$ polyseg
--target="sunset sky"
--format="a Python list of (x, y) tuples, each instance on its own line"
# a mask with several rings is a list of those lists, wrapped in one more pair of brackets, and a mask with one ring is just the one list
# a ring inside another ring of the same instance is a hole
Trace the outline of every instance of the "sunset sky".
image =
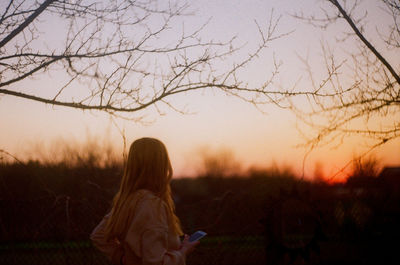
[[(201, 150), (207, 148), (212, 151), (229, 150), (245, 169), (251, 166), (268, 167), (275, 164), (281, 167), (289, 166), (300, 176), (303, 172), (303, 161), (305, 177), (312, 178), (317, 164), (322, 165), (326, 178), (332, 177), (354, 157), (368, 150), (370, 142), (360, 137), (347, 138), (341, 145), (334, 144), (317, 148), (305, 157), (308, 149), (298, 146), (304, 142), (297, 127), (299, 123), (290, 111), (271, 105), (263, 106), (261, 111), (240, 99), (215, 90), (206, 90), (176, 96), (171, 102), (178, 106), (183, 106), (188, 114), (182, 114), (168, 108), (164, 109), (166, 115), (160, 116), (154, 108), (136, 115), (146, 115), (145, 124), (116, 118), (112, 122), (107, 114), (52, 106), (10, 96), (0, 96), (0, 148), (22, 159), (38, 145), (49, 146), (60, 138), (69, 141), (84, 142), (89, 137), (94, 137), (101, 141), (111, 140), (119, 150), (124, 143), (118, 129), (123, 129), (129, 143), (140, 137), (149, 136), (158, 138), (166, 144), (177, 176), (193, 176), (199, 168)], [(196, 14), (186, 18), (188, 27), (205, 22), (211, 18), (203, 33), (208, 38), (226, 40), (237, 34), (238, 42), (244, 45), (244, 52), (255, 47), (260, 39), (256, 23), (263, 25), (267, 23), (272, 10), (275, 17), (282, 16), (278, 28), (279, 33), (292, 32), (288, 35), (272, 42), (268, 48), (244, 74), (249, 84), (256, 84), (271, 73), (273, 54), (282, 64), (278, 81), (274, 86), (290, 87), (297, 83), (301, 86), (307, 84), (305, 71), (299, 57), (308, 54), (314, 66), (316, 76), (323, 71), (318, 59), (321, 54), (320, 41), (332, 41), (348, 25), (342, 24), (322, 32), (289, 15), (301, 12), (307, 14), (318, 13), (321, 1), (300, 1), (278, 0), (274, 1), (252, 0), (199, 0), (189, 4)], [(372, 151), (383, 165), (400, 165), (400, 138)], [(369, 20), (375, 23), (367, 30), (367, 36), (373, 41), (378, 37), (375, 26), (388, 24), (391, 19), (377, 6), (376, 1), (367, 1)], [(46, 76), (31, 83), (38, 87), (31, 88), (50, 90), (55, 82), (53, 78)], [(390, 57), (399, 70), (400, 55)], [(338, 49), (338, 56), (344, 55), (343, 49)], [(376, 47), (387, 55), (383, 47)], [(343, 173), (334, 178), (341, 180)], [(349, 52), (356, 47), (349, 47)]]

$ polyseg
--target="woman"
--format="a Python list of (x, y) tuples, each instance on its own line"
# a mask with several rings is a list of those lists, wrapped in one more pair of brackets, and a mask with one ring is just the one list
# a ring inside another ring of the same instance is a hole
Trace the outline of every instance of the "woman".
[(142, 138), (133, 142), (130, 148), (119, 190), (114, 198), (111, 212), (107, 214), (91, 234), (91, 240), (98, 249), (108, 256), (112, 263), (128, 265), (132, 264), (153, 264), (178, 265), (185, 264), (186, 256), (199, 242), (189, 242), (187, 234), (182, 243), (179, 238), (182, 232), (179, 220), (174, 212), (174, 204), (171, 196), (170, 181), (172, 177), (172, 169), (166, 148), (163, 143), (156, 139), (150, 138)]

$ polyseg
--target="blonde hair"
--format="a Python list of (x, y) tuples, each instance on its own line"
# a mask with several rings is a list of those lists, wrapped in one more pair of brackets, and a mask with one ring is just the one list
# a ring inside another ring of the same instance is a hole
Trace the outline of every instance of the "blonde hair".
[(127, 230), (132, 212), (130, 205), (135, 205), (141, 199), (137, 196), (140, 190), (148, 190), (161, 199), (166, 204), (168, 221), (169, 225), (176, 234), (183, 235), (179, 220), (175, 214), (175, 210), (170, 187), (170, 182), (173, 173), (172, 168), (166, 148), (162, 142), (153, 138), (142, 138), (135, 141), (131, 144), (123, 175), (121, 181), (119, 190), (113, 200), (111, 214), (105, 228), (105, 232), (107, 240), (115, 239), (122, 240), (125, 232)]

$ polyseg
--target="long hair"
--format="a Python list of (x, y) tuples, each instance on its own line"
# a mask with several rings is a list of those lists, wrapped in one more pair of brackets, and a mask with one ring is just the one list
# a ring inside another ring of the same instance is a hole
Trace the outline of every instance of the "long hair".
[(135, 141), (131, 144), (127, 160), (124, 167), (124, 172), (121, 181), (119, 190), (113, 200), (111, 214), (105, 228), (105, 232), (107, 240), (115, 239), (122, 240), (129, 224), (130, 216), (132, 209), (129, 205), (135, 205), (139, 199), (137, 195), (139, 190), (149, 190), (165, 202), (167, 209), (168, 224), (177, 235), (183, 235), (179, 220), (175, 214), (175, 210), (170, 187), (170, 182), (173, 173), (170, 161), (166, 148), (162, 142), (153, 138), (142, 138)]

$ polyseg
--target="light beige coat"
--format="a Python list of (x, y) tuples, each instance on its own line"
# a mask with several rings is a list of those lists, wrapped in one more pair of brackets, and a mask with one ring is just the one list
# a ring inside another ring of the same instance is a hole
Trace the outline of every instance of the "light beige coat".
[(169, 227), (166, 212), (166, 206), (162, 200), (149, 191), (145, 190), (140, 190), (135, 196), (134, 202), (129, 205), (131, 211), (129, 225), (122, 243), (117, 240), (106, 242), (104, 230), (105, 226), (110, 214), (106, 215), (92, 233), (90, 237), (94, 245), (110, 259), (113, 264), (136, 265), (185, 265), (185, 257), (178, 251), (181, 245), (180, 239)]

